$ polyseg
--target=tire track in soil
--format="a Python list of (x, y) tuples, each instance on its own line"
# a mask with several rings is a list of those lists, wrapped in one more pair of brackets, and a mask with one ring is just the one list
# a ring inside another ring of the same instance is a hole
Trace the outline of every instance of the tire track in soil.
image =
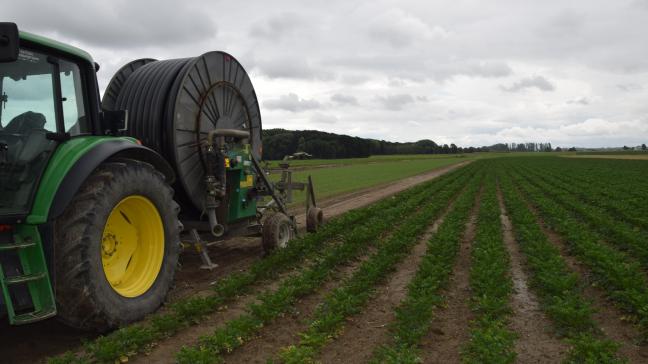
[[(169, 293), (166, 304), (208, 290), (211, 283), (235, 271), (245, 271), (257, 260), (262, 259), (263, 251), (259, 238), (234, 237), (225, 240), (208, 248), (212, 262), (218, 264), (217, 268), (211, 271), (200, 269), (201, 261), (199, 255), (190, 248), (182, 252), (180, 260), (182, 267), (176, 273), (174, 286)], [(93, 340), (98, 335), (71, 329), (54, 318), (22, 327), (9, 326), (7, 322), (0, 322), (0, 339), (3, 343), (2, 351), (3, 363), (41, 362), (47, 357), (61, 354), (68, 350), (74, 350), (80, 346), (84, 340)], [(319, 207), (325, 208), (325, 218), (331, 218), (353, 209), (363, 207), (424, 182), (434, 179), (466, 165), (473, 161), (464, 161), (459, 163), (440, 168), (383, 185), (376, 186), (346, 194), (329, 198), (318, 203)], [(305, 213), (296, 214), (297, 223), (301, 230), (305, 229)], [(190, 241), (189, 236), (182, 236), (182, 241)], [(300, 211), (298, 206), (290, 211)], [(81, 348), (75, 352), (80, 352)], [(208, 238), (205, 234), (204, 239)]]
[(296, 303), (290, 312), (261, 329), (256, 337), (246, 342), (243, 346), (224, 356), (224, 363), (267, 363), (267, 358), (275, 355), (278, 349), (298, 340), (298, 334), (308, 328), (309, 319), (327, 294), (337, 287), (344, 279), (351, 276), (363, 262), (367, 260), (376, 251), (376, 247), (370, 247), (361, 257), (350, 263), (339, 268), (332, 279), (327, 280), (316, 292), (301, 299)]
[(552, 330), (551, 322), (541, 310), (539, 302), (535, 294), (530, 291), (527, 283), (529, 280), (524, 268), (526, 261), (514, 236), (512, 224), (508, 216), (501, 191), (498, 185), (497, 196), (501, 213), (500, 218), (502, 225), (503, 239), (509, 254), (511, 267), (510, 272), (514, 289), (511, 298), (511, 307), (514, 313), (511, 317), (510, 328), (519, 335), (515, 343), (516, 361), (520, 363), (555, 363), (562, 362), (568, 349), (567, 345), (559, 339), (551, 334)]
[(461, 362), (460, 352), (461, 346), (469, 340), (469, 323), (473, 316), (469, 304), (471, 295), (470, 284), (471, 249), (476, 233), (477, 215), (481, 202), (482, 187), (475, 201), (460, 244), (454, 268), (445, 291), (446, 305), (437, 311), (430, 326), (429, 334), (421, 342), (421, 354), (424, 363), (457, 363)]
[(547, 238), (560, 252), (570, 270), (577, 274), (583, 285), (583, 296), (592, 303), (594, 311), (592, 317), (606, 336), (620, 345), (618, 352), (621, 356), (628, 359), (630, 363), (648, 363), (648, 343), (640, 344), (641, 333), (633, 324), (625, 319), (627, 315), (608, 299), (602, 289), (597, 288), (593, 285), (594, 281), (588, 268), (579, 262), (570, 252), (567, 244), (560, 234), (552, 230), (544, 221), (535, 207), (527, 201), (527, 205)]
[(415, 275), (421, 262), (427, 251), (427, 244), (432, 236), (438, 229), (447, 213), (452, 208), (452, 202), (442, 216), (437, 219), (419, 239), (409, 256), (397, 265), (394, 272), (386, 283), (379, 288), (366, 309), (358, 315), (347, 320), (342, 334), (326, 345), (319, 356), (318, 363), (365, 363), (371, 358), (374, 349), (380, 345), (388, 342), (388, 324), (395, 320), (395, 310), (406, 296), (408, 285)]

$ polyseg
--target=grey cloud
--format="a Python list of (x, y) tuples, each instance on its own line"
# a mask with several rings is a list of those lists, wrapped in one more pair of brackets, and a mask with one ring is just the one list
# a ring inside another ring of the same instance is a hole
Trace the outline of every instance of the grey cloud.
[(167, 46), (187, 42), (194, 42), (213, 37), (217, 34), (217, 26), (202, 8), (205, 4), (184, 3), (168, 0), (157, 1), (153, 4), (137, 1), (118, 0), (104, 3), (79, 0), (63, 3), (44, 0), (11, 2), (3, 5), (3, 15), (17, 22), (21, 29), (80, 41), (86, 44), (100, 47), (121, 49), (136, 47)]
[(589, 98), (585, 97), (577, 97), (579, 98), (572, 99), (567, 101), (567, 104), (573, 104), (588, 105), (592, 102), (591, 101)]
[(313, 80), (330, 80), (334, 78), (334, 73), (320, 67), (314, 66), (302, 57), (284, 57), (280, 58), (270, 59), (266, 58), (260, 61), (254, 61), (254, 65), (261, 73), (270, 78), (300, 79)]
[(346, 105), (354, 105), (354, 106), (358, 105), (358, 101), (357, 98), (351, 95), (337, 94), (335, 94), (331, 96), (331, 100), (339, 104)]
[(296, 13), (286, 12), (277, 15), (257, 24), (253, 25), (249, 33), (251, 36), (268, 40), (277, 40), (296, 28), (302, 23), (301, 18)]
[(314, 122), (320, 124), (334, 124), (338, 122), (338, 118), (337, 117), (333, 115), (320, 113), (318, 112), (319, 113), (315, 113), (311, 119)]
[(276, 99), (271, 99), (265, 102), (264, 101), (264, 106), (269, 109), (274, 110), (286, 110), (292, 112), (298, 112), (320, 108), (320, 104), (317, 100), (309, 99), (305, 99), (299, 98), (297, 94), (290, 93), (286, 95), (282, 95)]
[(384, 108), (395, 111), (402, 110), (404, 106), (416, 102), (413, 96), (409, 94), (396, 94), (394, 95), (382, 96), (378, 96), (375, 98)]
[(628, 92), (639, 91), (643, 90), (643, 86), (642, 86), (638, 84), (630, 83), (626, 83), (628, 84), (618, 84), (617, 87), (619, 89), (622, 91)]
[(430, 40), (436, 38), (441, 39), (448, 36), (447, 31), (441, 27), (437, 26), (431, 26), (419, 18), (400, 9), (389, 9), (376, 17), (370, 24), (368, 30), (369, 37), (375, 41), (387, 43), (395, 48), (400, 48), (408, 46), (418, 40)]
[(430, 79), (440, 82), (444, 82), (458, 76), (493, 78), (507, 77), (513, 74), (513, 70), (506, 62), (494, 60), (459, 60), (441, 61), (437, 59), (427, 59), (423, 57), (414, 57), (410, 55), (394, 53), (395, 54), (382, 54), (378, 56), (369, 56), (365, 55), (340, 57), (330, 60), (329, 64), (349, 70), (356, 71), (364, 71), (371, 70), (385, 75), (390, 78), (389, 84), (397, 87), (405, 85), (403, 80), (410, 80), (416, 82), (421, 82)]
[(552, 83), (542, 76), (536, 76), (532, 77), (528, 77), (522, 79), (510, 86), (500, 86), (501, 89), (508, 92), (518, 92), (525, 89), (532, 88), (536, 88), (542, 91), (554, 91), (555, 87)]

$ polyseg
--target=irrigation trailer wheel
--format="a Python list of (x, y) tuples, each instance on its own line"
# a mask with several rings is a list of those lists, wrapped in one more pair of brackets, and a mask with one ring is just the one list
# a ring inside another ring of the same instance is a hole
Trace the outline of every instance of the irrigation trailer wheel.
[(156, 310), (163, 302), (172, 283), (180, 249), (178, 213), (179, 209), (173, 198), (173, 193), (161, 174), (149, 164), (132, 160), (103, 163), (86, 181), (77, 196), (55, 223), (54, 250), (57, 304), (60, 318), (68, 325), (82, 329), (102, 331), (135, 321)]
[(267, 218), (263, 225), (262, 240), (263, 247), (265, 252), (268, 253), (277, 248), (285, 248), (290, 240), (294, 237), (294, 231), (292, 222), (285, 214), (278, 212)]

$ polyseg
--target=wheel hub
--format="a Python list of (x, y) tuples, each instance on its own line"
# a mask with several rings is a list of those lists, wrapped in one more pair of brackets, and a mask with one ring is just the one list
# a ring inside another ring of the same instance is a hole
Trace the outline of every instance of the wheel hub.
[(164, 256), (165, 244), (164, 229), (160, 215), (154, 204), (146, 196), (132, 195), (121, 200), (113, 209), (107, 219), (104, 229), (101, 242), (101, 249), (102, 263), (105, 276), (111, 287), (120, 295), (131, 298), (140, 296), (147, 292), (155, 282), (160, 271)]

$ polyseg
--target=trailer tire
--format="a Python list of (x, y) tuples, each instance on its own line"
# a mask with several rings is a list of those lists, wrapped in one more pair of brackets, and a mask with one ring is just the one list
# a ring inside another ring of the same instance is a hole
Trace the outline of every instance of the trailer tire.
[(264, 250), (266, 254), (277, 248), (285, 248), (290, 240), (294, 237), (294, 231), (292, 222), (285, 214), (278, 212), (268, 217), (263, 224), (262, 235), (262, 242)]
[(150, 164), (130, 159), (124, 159), (101, 164), (84, 183), (73, 200), (54, 224), (54, 254), (55, 288), (59, 317), (65, 324), (79, 329), (103, 332), (141, 319), (156, 310), (164, 301), (173, 281), (180, 250), (178, 206), (173, 199), (173, 190), (165, 181), (165, 177)]
[(324, 217), (322, 209), (316, 207), (312, 207), (307, 211), (306, 222), (306, 226), (307, 232), (313, 233), (317, 231), (320, 226), (324, 224)]

